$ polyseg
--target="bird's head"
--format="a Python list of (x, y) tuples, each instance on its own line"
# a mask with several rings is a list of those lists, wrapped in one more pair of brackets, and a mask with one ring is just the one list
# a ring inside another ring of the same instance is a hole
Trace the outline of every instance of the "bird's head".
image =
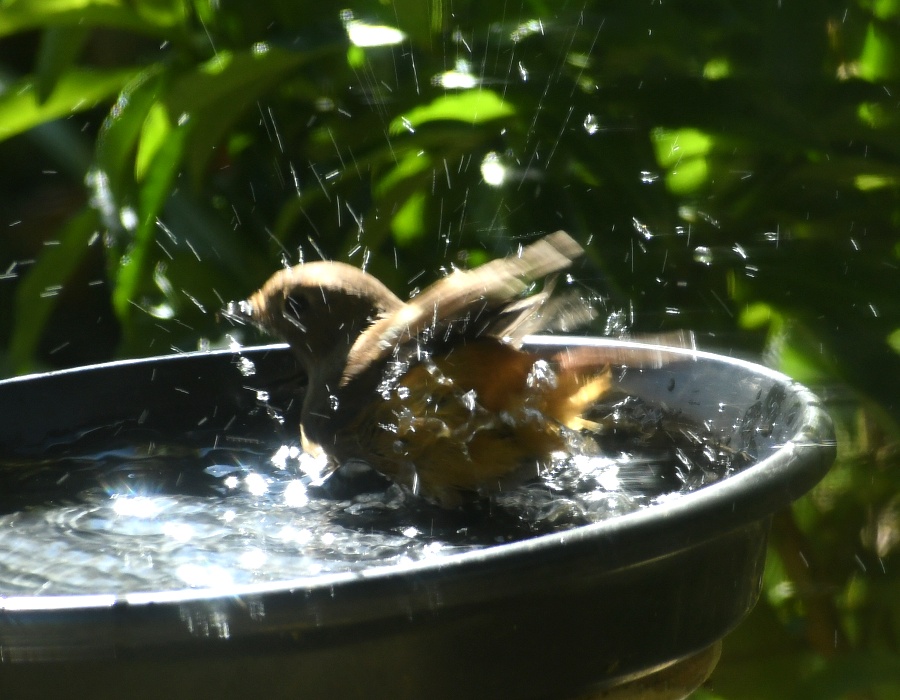
[(244, 301), (230, 303), (224, 313), (226, 317), (239, 322), (249, 322), (270, 334), (287, 342), (310, 372), (322, 365), (339, 365), (360, 334), (376, 319), (399, 309), (403, 304), (389, 289), (373, 276), (355, 267), (339, 262), (313, 262), (278, 271), (254, 294)]

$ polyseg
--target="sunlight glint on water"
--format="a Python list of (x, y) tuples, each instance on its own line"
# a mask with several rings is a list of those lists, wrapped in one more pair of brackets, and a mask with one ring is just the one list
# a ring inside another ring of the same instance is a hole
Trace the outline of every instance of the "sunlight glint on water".
[(599, 442), (592, 433), (569, 433), (570, 455), (560, 454), (552, 470), (521, 486), (457, 510), (442, 510), (387, 482), (362, 464), (349, 464), (325, 480), (325, 464), (291, 444), (244, 449), (202, 449), (141, 444), (114, 450), (99, 445), (96, 452), (32, 465), (0, 465), (0, 597), (120, 594), (269, 583), (404, 565), (560, 531), (635, 511), (706, 485), (741, 467), (740, 459), (704, 437), (700, 426), (678, 424), (678, 420), (633, 398), (610, 399), (597, 415), (605, 433)]

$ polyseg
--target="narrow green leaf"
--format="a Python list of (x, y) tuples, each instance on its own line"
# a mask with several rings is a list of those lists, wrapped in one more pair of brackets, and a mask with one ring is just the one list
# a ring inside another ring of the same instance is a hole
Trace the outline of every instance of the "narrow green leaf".
[(397, 164), (376, 180), (373, 186), (375, 197), (385, 197), (391, 190), (411, 178), (419, 176), (433, 166), (432, 160), (426, 152), (408, 151), (399, 158)]
[(156, 0), (135, 3), (128, 0), (5, 0), (0, 11), (0, 37), (32, 29), (64, 25), (86, 27), (102, 26), (133, 30), (145, 34), (159, 34), (184, 22), (186, 17), (185, 3), (180, 0)]
[(406, 245), (425, 234), (425, 227), (426, 196), (424, 192), (420, 191), (411, 195), (394, 215), (391, 223), (394, 239), (401, 246)]
[(23, 373), (33, 369), (33, 356), (59, 298), (57, 292), (68, 281), (88, 250), (88, 245), (98, 226), (98, 213), (87, 207), (69, 220), (60, 232), (57, 245), (47, 247), (16, 288), (15, 320), (9, 345), (9, 357), (10, 365), (16, 373)]
[(650, 133), (658, 162), (662, 168), (674, 168), (686, 159), (708, 156), (714, 144), (714, 137), (709, 134), (699, 130), (690, 128), (674, 129), (655, 128)]
[(39, 103), (44, 103), (52, 93), (61, 75), (72, 67), (81, 50), (88, 35), (88, 28), (83, 26), (57, 26), (48, 28), (42, 33), (36, 65), (36, 89)]
[(886, 27), (873, 21), (870, 25), (864, 41), (859, 61), (859, 75), (863, 78), (872, 82), (877, 82), (894, 79), (898, 76), (898, 64), (900, 64), (900, 49), (897, 45), (896, 38)]
[(900, 0), (874, 0), (872, 4), (872, 11), (875, 16), (881, 19), (888, 20), (895, 18), (900, 17)]
[(103, 71), (80, 69), (71, 70), (60, 76), (52, 93), (44, 101), (40, 99), (35, 79), (29, 77), (8, 85), (0, 76), (0, 140), (4, 140), (44, 123), (90, 109), (112, 97), (137, 73), (135, 68)]
[(400, 134), (416, 128), (428, 122), (447, 120), (464, 122), (473, 125), (514, 116), (515, 110), (512, 103), (506, 101), (493, 91), (485, 89), (465, 91), (459, 94), (439, 97), (427, 105), (415, 108), (393, 120), (389, 128), (391, 134)]
[(900, 354), (900, 328), (893, 330), (888, 336), (887, 339), (887, 343), (889, 346), (895, 353)]
[(135, 168), (136, 180), (141, 181), (155, 157), (164, 146), (173, 128), (164, 105), (156, 101), (151, 107), (143, 123), (136, 157)]
[(129, 315), (134, 311), (132, 304), (143, 282), (150, 273), (148, 250), (153, 243), (157, 219), (170, 194), (173, 180), (180, 168), (183, 148), (189, 130), (185, 127), (173, 130), (165, 141), (157, 150), (151, 162), (146, 168), (139, 193), (138, 218), (136, 229), (125, 254), (119, 259), (115, 274), (113, 294), (113, 307), (122, 322), (127, 336)]
[(114, 208), (123, 206), (126, 193), (132, 188), (134, 177), (134, 154), (148, 113), (154, 104), (162, 82), (160, 66), (155, 66), (137, 75), (123, 88), (104, 123), (97, 140), (96, 159), (98, 169), (103, 175), (112, 199), (109, 205)]
[(199, 180), (213, 151), (236, 121), (267, 92), (278, 86), (293, 70), (327, 53), (343, 50), (336, 44), (325, 44), (320, 49), (298, 52), (286, 51), (258, 43), (248, 51), (237, 53), (222, 52), (214, 59), (176, 78), (161, 99), (165, 102), (169, 118), (180, 123), (190, 122), (193, 126), (189, 149), (185, 157), (186, 167), (194, 181)]

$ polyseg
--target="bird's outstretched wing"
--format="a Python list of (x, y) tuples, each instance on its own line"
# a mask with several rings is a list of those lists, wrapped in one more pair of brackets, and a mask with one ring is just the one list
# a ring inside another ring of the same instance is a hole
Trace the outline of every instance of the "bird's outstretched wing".
[(397, 346), (417, 338), (438, 339), (455, 326), (462, 332), (477, 334), (495, 330), (499, 315), (515, 320), (531, 312), (547, 298), (539, 296), (534, 301), (522, 300), (522, 308), (510, 307), (532, 282), (567, 268), (583, 251), (582, 247), (564, 231), (557, 231), (521, 249), (519, 254), (497, 259), (469, 271), (456, 271), (426, 288), (423, 292), (400, 308), (375, 322), (361, 334), (350, 350), (342, 381), (345, 386), (372, 365), (388, 358)]

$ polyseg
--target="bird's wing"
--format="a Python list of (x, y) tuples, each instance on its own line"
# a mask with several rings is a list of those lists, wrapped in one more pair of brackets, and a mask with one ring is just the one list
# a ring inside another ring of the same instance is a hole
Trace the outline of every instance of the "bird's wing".
[[(477, 334), (486, 332), (494, 326), (499, 317), (509, 314), (506, 307), (534, 281), (567, 268), (583, 251), (582, 247), (564, 231), (557, 231), (521, 249), (520, 254), (494, 260), (470, 271), (456, 271), (426, 288), (423, 292), (399, 309), (378, 320), (361, 334), (350, 350), (341, 384), (347, 384), (373, 364), (386, 359), (398, 345), (423, 336), (436, 340), (456, 326), (465, 332)], [(526, 301), (521, 309), (513, 309), (513, 320), (532, 310), (544, 300), (540, 298), (530, 304)]]

